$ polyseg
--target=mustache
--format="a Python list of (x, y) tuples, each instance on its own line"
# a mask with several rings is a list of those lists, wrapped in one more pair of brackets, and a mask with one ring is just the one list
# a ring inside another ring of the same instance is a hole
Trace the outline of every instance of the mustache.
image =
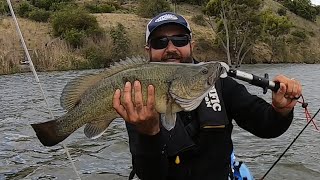
[(163, 61), (170, 59), (181, 59), (182, 58), (178, 53), (174, 52), (169, 52), (162, 58), (162, 62)]

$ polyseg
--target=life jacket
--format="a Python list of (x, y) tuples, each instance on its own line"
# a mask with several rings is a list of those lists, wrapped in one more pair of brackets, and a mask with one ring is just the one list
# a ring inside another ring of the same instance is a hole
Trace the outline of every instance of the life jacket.
[[(175, 160), (175, 164), (179, 164), (188, 156), (192, 157), (194, 155), (192, 152), (198, 153), (198, 148), (199, 139), (204, 139), (208, 142), (202, 143), (203, 148), (213, 148), (209, 147), (211, 143), (210, 141), (217, 131), (228, 133), (232, 131), (228, 129), (232, 126), (228, 118), (222, 96), (222, 80), (218, 80), (215, 85), (201, 103), (199, 107), (190, 112), (182, 112), (178, 113), (178, 119), (175, 128), (169, 132), (163, 128), (162, 130), (166, 136), (168, 144), (167, 145), (167, 156), (172, 157), (171, 161)], [(228, 157), (229, 166), (228, 179), (237, 180), (252, 180), (253, 178), (249, 170), (245, 164), (236, 160), (233, 152), (232, 143), (231, 143), (230, 152), (224, 152)], [(204, 162), (202, 166), (210, 167), (215, 162), (209, 162), (210, 164)], [(227, 155), (231, 153), (231, 157)]]
[(196, 137), (200, 131), (209, 131), (212, 129), (224, 129), (230, 123), (228, 119), (225, 106), (222, 97), (221, 84), (221, 80), (218, 80), (213, 88), (209, 91), (208, 95), (204, 98), (200, 105), (194, 110), (190, 112), (179, 112), (175, 127), (170, 131), (165, 130), (167, 129), (162, 128), (163, 133), (166, 137), (167, 147), (167, 152), (168, 156), (173, 156), (192, 147), (196, 146)]
[[(200, 174), (204, 168), (213, 168), (219, 172), (224, 171), (223, 177), (228, 177), (230, 165), (230, 155), (232, 150), (231, 131), (232, 125), (227, 116), (225, 105), (222, 98), (222, 80), (219, 79), (214, 86), (196, 109), (189, 112), (180, 112), (177, 114), (177, 118), (175, 126), (171, 131), (167, 131), (165, 128), (161, 127), (163, 142), (166, 142), (164, 150), (167, 155), (169, 162), (169, 169), (173, 170), (168, 172), (168, 179), (199, 179), (195, 174)], [(182, 177), (174, 177), (179, 174), (183, 177), (189, 169), (193, 173), (186, 178)], [(198, 158), (194, 159), (194, 157), (203, 154), (203, 150), (209, 155), (204, 158)], [(217, 153), (211, 153), (207, 151), (213, 149), (218, 150)], [(217, 159), (217, 157), (222, 161), (220, 162), (210, 161), (210, 159)], [(134, 170), (130, 173), (129, 179), (133, 177), (135, 173)], [(217, 174), (208, 175), (208, 177), (213, 177)], [(221, 166), (221, 162), (222, 163), (227, 166)]]

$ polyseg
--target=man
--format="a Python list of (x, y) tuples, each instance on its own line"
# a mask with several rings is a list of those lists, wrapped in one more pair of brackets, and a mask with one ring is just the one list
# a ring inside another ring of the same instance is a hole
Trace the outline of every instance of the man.
[[(293, 120), (293, 108), (297, 101), (293, 98), (301, 96), (301, 85), (295, 80), (279, 75), (273, 80), (280, 82), (280, 88), (278, 92), (272, 94), (272, 106), (262, 99), (247, 92), (246, 88), (229, 77), (218, 80), (213, 88), (197, 109), (190, 112), (178, 112), (176, 126), (169, 132), (161, 126), (159, 113), (154, 108), (155, 99), (154, 94), (156, 90), (152, 85), (148, 86), (148, 96), (146, 105), (143, 105), (140, 82), (136, 81), (132, 86), (128, 81), (125, 85), (123, 94), (125, 101), (121, 104), (120, 100), (121, 96), (120, 90), (116, 91), (114, 95), (113, 106), (126, 122), (129, 137), (130, 149), (132, 155), (133, 171), (141, 180), (183, 180), (191, 179), (198, 180), (214, 179), (223, 180), (231, 176), (230, 169), (230, 159), (233, 149), (231, 135), (233, 126), (231, 122), (233, 118), (240, 127), (261, 138), (273, 138), (281, 135), (287, 130)], [(182, 63), (198, 63), (192, 58), (193, 46), (192, 35), (189, 23), (181, 16), (170, 12), (166, 12), (158, 15), (148, 23), (146, 34), (146, 49), (151, 61)], [(135, 93), (135, 98), (131, 99), (132, 89)]]

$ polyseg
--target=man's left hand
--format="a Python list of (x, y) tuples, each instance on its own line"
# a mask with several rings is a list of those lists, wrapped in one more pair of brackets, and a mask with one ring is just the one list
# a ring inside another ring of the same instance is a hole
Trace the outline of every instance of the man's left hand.
[(293, 108), (296, 105), (297, 101), (301, 95), (302, 91), (302, 87), (299, 81), (296, 80), (292, 78), (291, 79), (287, 77), (282, 75), (278, 75), (272, 80), (280, 83), (280, 87), (278, 91), (272, 93), (272, 104), (275, 110), (280, 113), (284, 115), (287, 115)]

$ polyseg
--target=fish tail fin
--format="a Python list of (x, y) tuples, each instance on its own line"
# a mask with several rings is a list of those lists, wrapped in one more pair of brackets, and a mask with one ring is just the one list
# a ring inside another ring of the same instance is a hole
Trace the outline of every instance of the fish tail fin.
[(45, 146), (53, 146), (61, 142), (69, 136), (71, 134), (66, 134), (62, 136), (58, 136), (56, 129), (57, 125), (57, 124), (56, 120), (52, 120), (47, 122), (35, 124), (31, 124), (32, 127), (36, 133), (37, 136), (41, 143)]

